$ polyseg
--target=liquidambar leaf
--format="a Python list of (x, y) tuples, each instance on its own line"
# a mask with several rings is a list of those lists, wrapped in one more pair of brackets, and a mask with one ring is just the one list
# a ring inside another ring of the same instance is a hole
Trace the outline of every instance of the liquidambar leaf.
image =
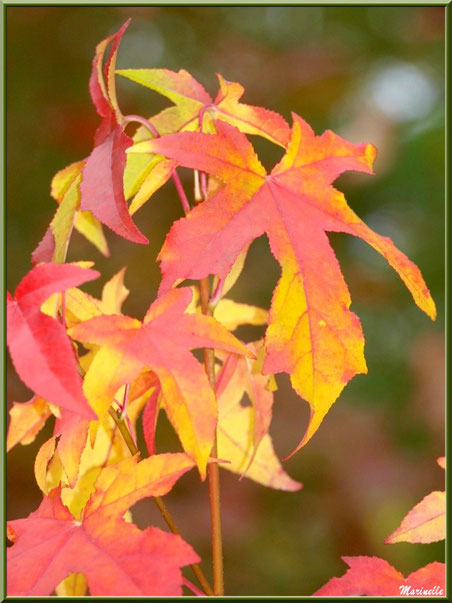
[[(122, 37), (131, 20), (129, 18), (117, 32), (100, 42), (96, 47), (89, 84), (90, 93), (93, 102), (99, 115), (106, 118), (112, 111), (118, 123), (121, 121), (122, 117), (116, 98), (116, 92), (114, 82), (114, 77), (117, 51)], [(111, 44), (105, 66), (103, 68), (103, 62), (106, 51), (111, 42)]]
[(386, 561), (376, 557), (356, 556), (358, 557), (342, 557), (343, 561), (350, 567), (342, 577), (330, 579), (324, 586), (314, 593), (314, 596), (330, 597), (359, 596), (388, 596), (395, 597), (406, 596), (417, 597), (428, 596), (445, 597), (445, 563), (434, 562), (412, 573), (406, 578)]
[[(271, 438), (268, 432), (272, 415), (273, 393), (266, 388), (269, 378), (261, 375), (257, 365), (261, 364), (259, 358), (253, 363), (249, 359), (232, 355), (228, 355), (217, 378), (218, 425), (217, 434), (218, 458), (229, 462), (219, 465), (228, 470), (251, 479), (267, 487), (289, 491), (298, 491), (303, 485), (294, 480), (284, 471), (274, 450)], [(250, 348), (258, 355), (262, 343), (250, 344)]]
[(56, 594), (60, 597), (79, 596), (85, 596), (88, 587), (86, 579), (83, 574), (77, 573), (72, 573), (66, 578), (57, 586), (55, 590)]
[(286, 147), (290, 137), (290, 129), (286, 121), (277, 113), (261, 107), (247, 105), (239, 102), (245, 90), (239, 83), (226, 81), (221, 75), (217, 74), (220, 86), (215, 102), (198, 81), (183, 69), (177, 72), (164, 69), (117, 69), (117, 73), (165, 96), (176, 105), (164, 110), (150, 120), (160, 135), (182, 131), (194, 131), (201, 129), (199, 123), (201, 119), (203, 130), (207, 125), (207, 131), (211, 131), (212, 119), (217, 119), (225, 121), (235, 126), (244, 133), (263, 136), (272, 142)]
[(20, 403), (14, 402), (12, 407), (9, 412), (10, 416), (10, 423), (8, 429), (6, 447), (7, 452), (19, 443), (25, 445), (32, 443), (46, 422), (47, 418), (51, 416), (51, 412), (46, 401), (38, 396), (34, 396), (29, 402)]
[[(80, 191), (79, 184), (69, 193), (69, 189), (72, 188), (75, 181), (79, 181), (81, 172), (86, 162), (85, 160), (72, 163), (55, 174), (52, 180), (50, 191), (53, 198), (61, 205), (66, 195), (70, 194), (76, 209), (74, 224), (74, 228), (99, 250), (104, 256), (109, 256), (110, 254), (101, 223), (97, 220), (90, 211), (80, 211)], [(44, 258), (36, 261), (51, 261)], [(51, 237), (47, 233), (45, 237)], [(75, 200), (73, 197), (74, 193), (76, 196)]]
[(73, 349), (62, 325), (40, 311), (41, 304), (52, 294), (97, 278), (99, 273), (89, 269), (85, 269), (73, 264), (58, 264), (50, 263), (37, 266), (30, 271), (18, 285), (14, 299), (8, 293), (7, 302), (7, 340), (10, 353), (17, 372), (25, 384), (39, 396), (56, 405), (91, 419), (95, 417), (83, 394), (81, 379), (78, 373)]
[(174, 223), (159, 255), (163, 277), (160, 292), (168, 290), (174, 282), (188, 278), (197, 280), (213, 273), (224, 279), (239, 254), (252, 241), (266, 231), (272, 252), (282, 267), (282, 276), (274, 292), (265, 343), (267, 354), (264, 369), (266, 373), (289, 372), (294, 389), (311, 405), (310, 423), (297, 449), (310, 439), (348, 381), (356, 374), (367, 372), (364, 356), (364, 341), (359, 318), (349, 310), (351, 298), (336, 258), (326, 235), (326, 231), (345, 232), (362, 238), (384, 256), (406, 284), (418, 306), (432, 318), (436, 316), (435, 306), (418, 268), (387, 239), (370, 230), (348, 206), (343, 195), (330, 185), (344, 171), (353, 170), (371, 174), (376, 151), (371, 144), (353, 145), (328, 130), (317, 138), (305, 121), (293, 113), (294, 124), (286, 154), (268, 176), (249, 142), (238, 130), (223, 122), (216, 121), (217, 136), (191, 132), (170, 135), (140, 143), (129, 148), (129, 152), (157, 153), (176, 160), (183, 166), (207, 172), (220, 178), (225, 184), (217, 193), (193, 209), (188, 216)]
[(72, 487), (76, 484), (79, 473), (81, 457), (86, 444), (90, 422), (86, 419), (82, 419), (79, 415), (63, 409), (60, 417), (56, 417), (53, 436), (42, 445), (35, 459), (35, 476), (39, 487), (46, 494), (55, 487), (61, 484)]
[[(220, 86), (215, 102), (199, 82), (184, 70), (176, 72), (165, 69), (127, 69), (116, 72), (165, 96), (176, 104), (149, 119), (152, 129), (161, 135), (181, 131), (200, 131), (215, 133), (214, 119), (220, 119), (234, 125), (242, 132), (262, 136), (279, 145), (286, 146), (290, 137), (290, 129), (286, 121), (278, 114), (261, 107), (251, 106), (239, 102), (244, 92), (244, 88), (236, 82), (229, 82), (217, 73)], [(159, 155), (147, 157), (135, 153), (128, 156), (124, 177), (125, 195), (127, 199), (134, 197), (130, 205), (131, 215), (148, 200), (152, 194), (168, 180), (177, 165), (175, 161), (164, 159)], [(138, 143), (151, 137), (149, 130), (141, 126), (133, 137), (134, 143)]]
[[(445, 492), (435, 491), (429, 494), (420, 502), (412, 508), (402, 521), (400, 525), (385, 541), (386, 544), (392, 544), (400, 542), (423, 543), (430, 543), (445, 539), (446, 535), (446, 496)], [(446, 468), (441, 464), (444, 458), (437, 459), (441, 467)]]
[(132, 144), (132, 140), (125, 134), (122, 128), (116, 121), (114, 113), (110, 112), (103, 120), (96, 134), (95, 147), (87, 160), (82, 172), (82, 181), (80, 185), (81, 202), (80, 206), (82, 210), (90, 210), (98, 220), (110, 228), (117, 234), (135, 243), (147, 244), (148, 240), (139, 230), (133, 222), (124, 196), (123, 177), (126, 161), (125, 151)]
[(144, 367), (148, 367), (157, 375), (166, 402), (166, 409), (187, 453), (196, 459), (202, 477), (204, 478), (208, 459), (213, 445), (217, 414), (214, 394), (209, 385), (204, 369), (188, 350), (199, 347), (215, 347), (238, 354), (252, 355), (237, 339), (212, 318), (201, 315), (183, 314), (192, 296), (191, 289), (175, 289), (160, 297), (150, 306), (143, 323), (127, 316), (99, 316), (73, 327), (69, 331), (72, 337), (81, 341), (101, 345), (84, 379), (84, 392), (100, 418), (108, 410), (119, 387), (133, 381)]
[(61, 501), (59, 489), (55, 489), (45, 498), (38, 509), (27, 518), (9, 522), (16, 539), (15, 544), (8, 549), (7, 574), (8, 596), (48, 596), (69, 573), (80, 573), (86, 576), (91, 596), (179, 596), (182, 592), (181, 566), (200, 561), (193, 549), (179, 537), (152, 527), (142, 531), (122, 518), (125, 511), (144, 497), (165, 495), (181, 475), (193, 467), (193, 462), (184, 454), (166, 454), (154, 456), (138, 463), (135, 457), (105, 468), (96, 480), (96, 490), (89, 500), (79, 521), (75, 519)]

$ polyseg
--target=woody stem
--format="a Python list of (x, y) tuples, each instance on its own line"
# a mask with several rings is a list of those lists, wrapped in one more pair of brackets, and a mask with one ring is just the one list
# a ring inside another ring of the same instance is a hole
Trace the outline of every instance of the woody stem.
[[(139, 453), (139, 451), (133, 440), (133, 438), (124, 420), (120, 418), (114, 408), (110, 407), (109, 411), (108, 411), (118, 428), (128, 448), (132, 455)], [(172, 533), (179, 535), (181, 534), (171, 515), (161, 497), (152, 497), (162, 516)], [(198, 564), (192, 564), (190, 566), (203, 589), (206, 594), (210, 596), (214, 594), (214, 593), (204, 573)]]
[[(223, 560), (222, 545), (221, 513), (219, 471), (218, 463), (208, 463), (207, 471), (208, 475), (211, 524), (214, 594), (218, 596), (224, 596)], [(208, 277), (199, 280), (199, 286), (201, 306), (203, 314), (208, 315), (212, 315), (212, 310), (209, 303), (210, 297), (210, 290)], [(204, 348), (204, 360), (206, 372), (212, 389), (215, 391), (215, 358), (213, 349)], [(217, 457), (217, 442), (215, 437), (212, 453), (212, 457)]]

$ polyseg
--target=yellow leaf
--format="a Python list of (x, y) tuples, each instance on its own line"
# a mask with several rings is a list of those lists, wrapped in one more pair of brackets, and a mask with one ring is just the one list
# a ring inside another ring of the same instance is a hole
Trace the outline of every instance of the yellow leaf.
[(25, 445), (32, 443), (44, 425), (47, 419), (51, 414), (49, 407), (46, 401), (42, 398), (35, 396), (29, 402), (21, 403), (14, 403), (9, 412), (11, 418), (8, 430), (6, 446), (7, 452), (13, 448), (18, 443)]
[(159, 162), (152, 166), (149, 172), (141, 183), (139, 188), (130, 205), (129, 210), (132, 216), (157, 190), (165, 184), (171, 176), (177, 164), (174, 161), (165, 159), (157, 155)]
[(49, 489), (47, 482), (47, 478), (48, 466), (54, 454), (56, 446), (56, 437), (52, 437), (44, 443), (39, 450), (35, 459), (34, 467), (35, 477), (38, 485), (44, 494), (48, 494), (51, 487)]
[(87, 581), (83, 574), (79, 573), (72, 573), (63, 580), (56, 588), (56, 592), (57, 596), (61, 597), (80, 596), (86, 596), (88, 588)]
[(124, 277), (126, 268), (123, 268), (117, 273), (104, 285), (102, 293), (102, 300), (101, 304), (103, 313), (108, 314), (120, 314), (122, 305), (129, 293), (129, 291), (124, 285)]
[(258, 357), (253, 363), (247, 358), (241, 358), (231, 355), (226, 357), (217, 379), (218, 425), (217, 433), (218, 445), (218, 457), (230, 462), (220, 466), (228, 470), (245, 476), (269, 487), (293, 491), (300, 489), (302, 485), (293, 480), (285, 473), (273, 448), (272, 441), (268, 432), (274, 395), (267, 388), (269, 378), (260, 374), (259, 368), (262, 363), (260, 358), (263, 354), (262, 342), (256, 342), (248, 346)]
[(239, 303), (229, 299), (222, 299), (215, 308), (214, 313), (214, 317), (227, 328), (232, 331), (236, 329), (237, 327), (245, 324), (256, 325), (263, 325), (267, 323), (268, 316), (268, 312), (261, 308), (242, 303)]
[(74, 180), (80, 173), (85, 164), (85, 160), (73, 163), (72, 163), (56, 173), (51, 182), (51, 196), (59, 203), (61, 202), (66, 192)]
[(89, 210), (85, 211), (78, 211), (75, 217), (74, 228), (81, 234), (90, 242), (105, 256), (109, 257), (109, 248), (104, 234), (102, 225)]
[(243, 269), (246, 257), (249, 249), (249, 245), (247, 245), (239, 254), (232, 267), (228, 275), (225, 280), (223, 288), (223, 295), (226, 295), (234, 285), (238, 279)]

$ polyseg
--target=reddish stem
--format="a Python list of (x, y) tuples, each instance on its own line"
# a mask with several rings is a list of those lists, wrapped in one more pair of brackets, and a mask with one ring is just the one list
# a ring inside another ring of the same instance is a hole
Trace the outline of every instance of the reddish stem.
[(183, 584), (192, 592), (197, 596), (207, 596), (203, 592), (187, 579), (183, 576)]
[(191, 209), (180, 179), (176, 171), (173, 171), (172, 175), (173, 181), (175, 185), (177, 191), (184, 211), (187, 216)]

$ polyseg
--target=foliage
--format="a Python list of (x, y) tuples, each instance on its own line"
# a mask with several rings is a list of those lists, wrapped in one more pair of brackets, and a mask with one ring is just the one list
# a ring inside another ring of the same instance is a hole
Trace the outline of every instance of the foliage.
[[(367, 371), (360, 319), (350, 311), (351, 297), (326, 232), (344, 232), (362, 238), (386, 258), (410, 291), (416, 304), (433, 320), (437, 310), (419, 270), (391, 241), (366, 227), (332, 184), (341, 173), (352, 170), (371, 174), (377, 149), (371, 144), (352, 144), (328, 130), (319, 136), (294, 112), (292, 127), (277, 113), (240, 102), (244, 88), (219, 76), (219, 90), (215, 99), (185, 70), (148, 69), (116, 71), (116, 55), (128, 21), (116, 33), (97, 44), (89, 85), (92, 101), (101, 119), (90, 155), (55, 174), (50, 191), (59, 205), (45, 235), (31, 256), (34, 266), (17, 287), (14, 298), (8, 293), (8, 348), (18, 374), (35, 395), (29, 402), (13, 404), (7, 446), (30, 443), (50, 416), (56, 417), (53, 435), (41, 448), (35, 460), (36, 481), (43, 492), (43, 503), (27, 518), (8, 523), (8, 595), (85, 594), (108, 596), (180, 595), (183, 584), (196, 594), (202, 592), (181, 575), (181, 567), (191, 565), (205, 594), (221, 594), (221, 536), (213, 519), (213, 592), (198, 564), (199, 557), (180, 536), (161, 499), (185, 472), (196, 466), (202, 481), (209, 475), (212, 509), (219, 506), (217, 472), (219, 466), (275, 489), (294, 491), (302, 486), (284, 472), (269, 435), (276, 373), (289, 373), (294, 390), (310, 405), (311, 420), (294, 453), (309, 441), (349, 380)], [(142, 321), (120, 313), (126, 295), (123, 270), (104, 285), (102, 300), (90, 296), (78, 286), (100, 276), (88, 262), (64, 263), (74, 227), (105, 255), (109, 253), (102, 224), (133, 244), (149, 243), (131, 216), (171, 178), (175, 183), (185, 216), (172, 225), (159, 256), (163, 278), (158, 296), (150, 305)], [(282, 271), (269, 312), (225, 297), (242, 271), (249, 244), (265, 232)], [(339, 594), (350, 594), (364, 581), (376, 583), (372, 590), (365, 587), (362, 594), (394, 594), (394, 584), (403, 582), (403, 575), (376, 558), (346, 559), (351, 568), (344, 579), (335, 579), (315, 594), (330, 594), (341, 583)], [(121, 113), (115, 89), (116, 73), (166, 96), (174, 105), (149, 118)], [(143, 532), (131, 520), (128, 511), (140, 499), (152, 496), (174, 535), (150, 527)], [(179, 438), (183, 452), (156, 454), (157, 418), (163, 409)], [(284, 149), (285, 155), (268, 175), (247, 136), (260, 136)], [(265, 339), (244, 344), (232, 333), (239, 325), (268, 323)], [(423, 587), (443, 575), (444, 565), (437, 563), (409, 576), (414, 588), (421, 573)], [(179, 165), (194, 170), (194, 200), (190, 204), (177, 174)], [(141, 415), (149, 457), (140, 460), (136, 440), (136, 424)], [(131, 122), (140, 124), (132, 139), (124, 131)], [(203, 348), (205, 368), (190, 350)], [(199, 281), (198, 287), (178, 287), (186, 279)], [(391, 575), (391, 586), (380, 581), (379, 575)], [(400, 541), (400, 528), (388, 541)]]

